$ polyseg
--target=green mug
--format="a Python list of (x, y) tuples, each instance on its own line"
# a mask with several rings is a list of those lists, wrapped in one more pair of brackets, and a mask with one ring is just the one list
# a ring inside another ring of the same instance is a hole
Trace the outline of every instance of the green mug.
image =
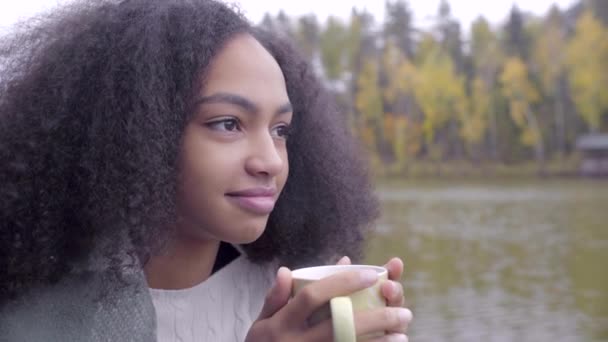
[(322, 266), (303, 268), (292, 271), (293, 285), (292, 295), (296, 294), (306, 285), (337, 273), (355, 270), (370, 270), (378, 272), (378, 281), (373, 285), (367, 288), (353, 293), (346, 296), (332, 298), (328, 304), (315, 312), (309, 319), (309, 324), (314, 325), (325, 319), (331, 318), (332, 322), (335, 342), (358, 342), (367, 340), (378, 336), (378, 334), (372, 334), (356, 337), (353, 312), (364, 311), (384, 307), (386, 306), (386, 302), (381, 292), (381, 287), (382, 283), (388, 280), (388, 271), (383, 267), (367, 265), (330, 265), (328, 266)]

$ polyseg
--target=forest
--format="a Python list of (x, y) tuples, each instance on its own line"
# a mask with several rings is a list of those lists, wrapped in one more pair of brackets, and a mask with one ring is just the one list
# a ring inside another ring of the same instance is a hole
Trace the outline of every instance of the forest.
[(414, 26), (414, 16), (407, 0), (386, 0), (382, 23), (367, 11), (354, 9), (346, 19), (331, 16), (321, 23), (314, 14), (292, 17), (283, 12), (265, 15), (259, 25), (282, 34), (292, 40), (314, 67), (315, 71), (336, 98), (353, 131), (367, 151), (374, 172), (383, 175), (503, 174), (515, 173), (553, 175), (573, 173), (580, 157), (576, 147), (577, 138), (590, 133), (608, 133), (608, 0), (582, 0), (569, 8), (551, 7), (541, 16), (524, 12), (514, 5), (501, 22), (493, 23), (480, 16), (468, 27), (463, 28), (453, 14), (448, 0), (441, 1), (432, 25), (423, 28)]

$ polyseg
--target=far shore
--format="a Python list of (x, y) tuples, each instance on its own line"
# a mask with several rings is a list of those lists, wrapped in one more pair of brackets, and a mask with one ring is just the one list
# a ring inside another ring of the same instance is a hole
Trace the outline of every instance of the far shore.
[[(522, 178), (536, 179), (551, 178), (587, 178), (580, 175), (579, 170), (579, 164), (577, 160), (555, 160), (545, 162), (542, 166), (538, 163), (534, 162), (523, 162), (508, 164), (496, 162), (487, 162), (452, 161), (442, 162), (420, 161), (413, 161), (401, 167), (393, 165), (383, 165), (372, 167), (372, 171), (376, 178), (385, 180), (398, 179), (499, 179)], [(597, 178), (608, 180), (608, 176), (603, 178)]]

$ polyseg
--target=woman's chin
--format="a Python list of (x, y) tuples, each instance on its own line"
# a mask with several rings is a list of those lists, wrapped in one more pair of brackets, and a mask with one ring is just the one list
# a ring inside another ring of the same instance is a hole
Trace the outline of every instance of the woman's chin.
[(257, 240), (264, 233), (266, 226), (266, 219), (263, 225), (253, 225), (246, 227), (241, 228), (237, 233), (232, 236), (230, 240), (224, 240), (227, 242), (235, 244), (248, 244), (253, 242)]

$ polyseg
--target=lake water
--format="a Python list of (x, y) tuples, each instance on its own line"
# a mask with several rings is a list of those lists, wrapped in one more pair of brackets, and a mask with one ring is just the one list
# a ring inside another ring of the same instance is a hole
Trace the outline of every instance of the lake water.
[(448, 182), (420, 182), (384, 184), (377, 186), (383, 209), (382, 217), (368, 245), (367, 263), (382, 264), (391, 256), (400, 256), (405, 262), (404, 285), (408, 304), (415, 316), (408, 334), (412, 342), (435, 341), (608, 341), (608, 181), (551, 180), (534, 182), (517, 181), (480, 183)]

